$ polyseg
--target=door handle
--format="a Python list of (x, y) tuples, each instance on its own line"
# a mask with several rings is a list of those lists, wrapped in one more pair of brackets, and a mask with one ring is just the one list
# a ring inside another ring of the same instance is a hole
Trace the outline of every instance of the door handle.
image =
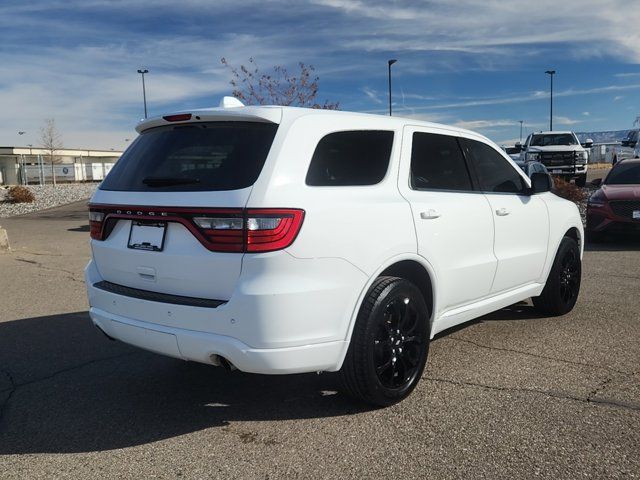
[(496, 209), (496, 214), (499, 216), (506, 216), (510, 214), (510, 212), (508, 209), (504, 208), (498, 208), (500, 209)]
[(433, 209), (428, 209), (427, 211), (423, 212), (420, 213), (421, 220), (422, 219), (435, 219), (440, 217), (441, 215), (437, 210)]

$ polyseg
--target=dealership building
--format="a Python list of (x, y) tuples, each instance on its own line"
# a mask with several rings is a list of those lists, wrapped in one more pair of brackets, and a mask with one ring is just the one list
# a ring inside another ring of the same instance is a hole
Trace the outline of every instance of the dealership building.
[(54, 174), (57, 182), (101, 181), (119, 158), (123, 152), (110, 150), (72, 149), (57, 149), (54, 153), (53, 171), (50, 159), (50, 151), (40, 148), (6, 146), (8, 147), (0, 147), (0, 185), (32, 184), (51, 183)]

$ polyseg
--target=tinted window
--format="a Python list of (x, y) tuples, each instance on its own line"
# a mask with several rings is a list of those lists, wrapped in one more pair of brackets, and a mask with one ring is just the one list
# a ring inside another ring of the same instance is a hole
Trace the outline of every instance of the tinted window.
[(450, 190), (472, 190), (470, 176), (460, 147), (456, 138), (451, 136), (416, 132), (413, 136), (411, 156), (411, 176), (410, 183), (412, 188), (418, 190), (427, 189)]
[(306, 178), (306, 184), (312, 186), (352, 186), (377, 184), (383, 179), (387, 171), (393, 142), (394, 133), (390, 131), (343, 131), (329, 134), (322, 138), (315, 149)]
[(131, 191), (200, 191), (231, 190), (245, 188), (254, 184), (260, 173), (271, 146), (278, 126), (274, 124), (242, 122), (217, 122), (213, 123), (197, 123), (154, 128), (142, 133), (118, 161), (99, 188), (106, 190)]
[(610, 185), (627, 185), (640, 184), (640, 163), (632, 162), (623, 162), (617, 164), (610, 172), (604, 183)]
[(566, 133), (564, 134), (539, 134), (533, 135), (531, 142), (531, 146), (548, 146), (571, 145), (577, 145), (578, 142), (575, 136), (571, 133)]
[(524, 193), (527, 188), (525, 181), (505, 158), (492, 147), (484, 143), (472, 140), (464, 139), (465, 144), (469, 155), (473, 162), (481, 189), (486, 192), (513, 193)]

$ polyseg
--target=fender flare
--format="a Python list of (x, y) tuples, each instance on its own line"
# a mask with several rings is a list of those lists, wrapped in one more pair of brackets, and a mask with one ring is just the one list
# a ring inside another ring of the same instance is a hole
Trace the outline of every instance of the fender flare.
[(554, 245), (549, 245), (550, 249), (553, 253), (553, 256), (549, 256), (549, 259), (542, 276), (543, 281), (543, 285), (546, 285), (547, 280), (556, 257), (562, 240), (571, 229), (575, 228), (578, 232), (578, 240), (580, 251), (580, 259), (583, 259), (585, 241), (584, 240), (584, 230), (582, 225), (572, 221), (566, 222), (561, 231), (563, 232), (561, 236), (558, 237)]
[(395, 255), (385, 260), (369, 277), (361, 291), (354, 306), (349, 322), (344, 342), (344, 346), (336, 366), (336, 371), (341, 368), (347, 353), (350, 343), (356, 320), (361, 306), (367, 293), (374, 282), (384, 270), (399, 262), (408, 260), (417, 262), (424, 267), (430, 277), (432, 292), (431, 316), (429, 320), (430, 324), (429, 328), (432, 328), (437, 308), (437, 277), (436, 272), (431, 263), (425, 258), (415, 253), (404, 253)]

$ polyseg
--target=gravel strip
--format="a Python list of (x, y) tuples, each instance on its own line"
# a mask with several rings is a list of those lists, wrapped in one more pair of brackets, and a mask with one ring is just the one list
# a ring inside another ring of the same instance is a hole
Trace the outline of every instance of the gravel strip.
[(0, 188), (0, 218), (4, 218), (33, 212), (54, 207), (65, 204), (90, 198), (97, 187), (97, 183), (89, 184), (61, 184), (54, 187), (53, 185), (37, 186), (27, 186), (36, 197), (36, 201), (32, 203), (11, 203), (4, 201), (8, 188)]

